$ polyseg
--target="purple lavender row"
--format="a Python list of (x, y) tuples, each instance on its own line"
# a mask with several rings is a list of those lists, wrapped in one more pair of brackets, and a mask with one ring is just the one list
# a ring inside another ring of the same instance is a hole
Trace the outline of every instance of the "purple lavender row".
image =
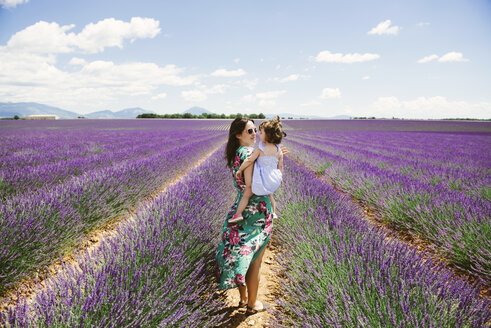
[(394, 239), (390, 240), (382, 232), (371, 226), (361, 218), (362, 213), (352, 204), (349, 198), (340, 194), (328, 185), (322, 182), (309, 170), (285, 158), (286, 174), (278, 195), (279, 220), (275, 221), (275, 235), (283, 249), (278, 258), (279, 265), (286, 278), (280, 285), (277, 302), (282, 307), (274, 313), (277, 327), (482, 327), (491, 317), (491, 301), (479, 298), (479, 286), (468, 284), (421, 253)]
[[(304, 144), (308, 144), (331, 153), (340, 153), (342, 157), (360, 162), (365, 162), (384, 169), (390, 172), (397, 172), (434, 184), (440, 184), (450, 189), (461, 191), (466, 194), (489, 198), (485, 191), (491, 186), (491, 176), (488, 171), (491, 166), (491, 157), (487, 151), (491, 144), (491, 136), (448, 136), (437, 138), (432, 133), (411, 133), (408, 137), (407, 133), (395, 132), (331, 133), (329, 141), (321, 137), (324, 132), (319, 132), (306, 137), (304, 132), (301, 137), (294, 132), (293, 139)], [(341, 137), (349, 137), (340, 143)]]
[(64, 119), (60, 120), (38, 120), (0, 121), (0, 130), (9, 130), (14, 131), (20, 129), (27, 130), (37, 130), (44, 131), (48, 129), (75, 130), (118, 130), (122, 131), (127, 130), (139, 130), (143, 129), (156, 130), (172, 130), (177, 131), (182, 129), (197, 130), (218, 130), (227, 131), (230, 125), (231, 119), (138, 119)]
[(43, 187), (34, 192), (0, 202), (0, 216), (3, 220), (0, 230), (0, 294), (28, 274), (50, 263), (56, 258), (81, 242), (86, 234), (95, 228), (125, 213), (143, 199), (180, 174), (200, 158), (224, 141), (225, 133), (214, 137), (189, 143), (169, 150), (155, 149), (152, 156), (137, 159), (97, 170), (85, 175), (73, 178), (69, 182), (54, 186)]
[[(107, 130), (102, 133), (93, 133), (93, 131), (79, 131), (75, 134), (68, 131), (61, 131), (31, 143), (27, 149), (36, 150), (37, 156), (45, 156), (42, 160), (30, 161), (23, 156), (15, 158), (11, 156), (6, 156), (0, 159), (0, 198), (16, 197), (25, 192), (32, 192), (43, 186), (55, 185), (84, 174), (91, 175), (91, 171), (126, 161), (130, 161), (152, 155), (156, 149), (170, 149), (191, 139), (202, 139), (216, 136), (218, 132), (208, 131), (197, 132), (184, 130), (179, 133), (164, 131), (143, 131), (146, 133), (139, 133), (132, 131), (109, 135)], [(63, 155), (61, 144), (71, 153)], [(19, 161), (26, 160), (31, 165), (18, 165)], [(96, 151), (92, 150), (96, 142)]]
[[(386, 155), (391, 159), (395, 158), (408, 160), (417, 157), (418, 161), (430, 164), (441, 165), (447, 167), (457, 167), (461, 168), (472, 169), (476, 162), (478, 167), (484, 167), (489, 166), (490, 160), (482, 151), (487, 149), (489, 142), (489, 134), (447, 134), (445, 135), (428, 132), (382, 132), (378, 131), (364, 132), (342, 132), (320, 131), (306, 131), (302, 133), (295, 131), (295, 134), (304, 139), (310, 139), (314, 143), (321, 143), (327, 146), (332, 145), (332, 147), (340, 146), (352, 148), (357, 151), (364, 150), (376, 153), (380, 156)], [(441, 147), (443, 138), (446, 144), (451, 147)], [(395, 147), (398, 151), (394, 152)]]
[(310, 130), (345, 131), (421, 131), (465, 133), (484, 132), (491, 132), (491, 123), (483, 121), (471, 122), (473, 121), (442, 121), (420, 120), (285, 120), (284, 124), (287, 128), (301, 131)]
[[(7, 130), (1, 132), (0, 153), (0, 171), (17, 167), (34, 167), (66, 160), (72, 158), (87, 156), (103, 153), (108, 153), (127, 148), (129, 152), (135, 145), (135, 141), (144, 140), (151, 143), (161, 142), (162, 146), (170, 148), (188, 139), (187, 134), (193, 133), (196, 137), (205, 136), (212, 132), (203, 130), (199, 131), (186, 130), (189, 133), (183, 131), (153, 130), (125, 130), (121, 131), (105, 130), (52, 130), (42, 131), (38, 130), (28, 131), (21, 129), (15, 131)], [(151, 149), (148, 145), (140, 145)]]
[[(123, 226), (116, 237), (104, 242), (99, 250), (91, 256), (86, 253), (79, 256), (80, 271), (66, 263), (64, 271), (49, 282), (45, 290), (37, 294), (32, 304), (28, 305), (21, 300), (4, 315), (0, 314), (0, 324), (9, 327), (214, 327), (224, 320), (223, 308), (226, 304), (224, 299), (216, 296), (217, 284), (210, 283), (214, 278), (214, 250), (226, 212), (233, 201), (234, 191), (227, 176), (228, 171), (223, 164), (223, 146), (180, 182), (172, 186), (149, 206), (138, 210), (134, 221)], [(214, 206), (209, 206), (211, 200)]]
[[(378, 209), (384, 221), (398, 228), (431, 242), (437, 251), (458, 267), (477, 276), (487, 285), (491, 284), (491, 203), (487, 196), (479, 197), (449, 188), (443, 183), (432, 183), (431, 171), (427, 172), (427, 177), (418, 179), (395, 170), (385, 169), (366, 161), (344, 158), (341, 149), (336, 154), (322, 150), (320, 146), (309, 145), (292, 140), (284, 143), (291, 150), (292, 156), (319, 174), (326, 175), (344, 190), (349, 192), (357, 198), (368, 203)], [(489, 183), (485, 187), (489, 191)], [(390, 138), (385, 141), (390, 144)]]

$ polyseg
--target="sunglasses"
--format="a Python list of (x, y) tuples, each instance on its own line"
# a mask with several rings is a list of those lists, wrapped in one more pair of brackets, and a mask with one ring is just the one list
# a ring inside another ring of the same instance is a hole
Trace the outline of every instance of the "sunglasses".
[(252, 134), (253, 132), (256, 133), (257, 133), (257, 129), (255, 128), (251, 129), (253, 128), (251, 128), (247, 130), (248, 134)]

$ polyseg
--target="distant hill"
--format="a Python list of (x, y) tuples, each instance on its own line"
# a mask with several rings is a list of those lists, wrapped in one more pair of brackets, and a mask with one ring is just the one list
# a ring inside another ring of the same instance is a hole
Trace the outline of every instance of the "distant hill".
[(204, 108), (199, 107), (195, 106), (196, 107), (192, 107), (183, 112), (184, 113), (189, 113), (194, 115), (198, 115), (198, 116), (204, 113), (208, 114), (212, 114), (214, 113)]
[(137, 115), (145, 113), (154, 113), (153, 111), (147, 110), (137, 107), (135, 108), (129, 108), (125, 109), (115, 112), (108, 110), (98, 111), (87, 114), (82, 115), (87, 118), (136, 118)]
[(69, 111), (65, 110), (59, 108), (37, 103), (31, 102), (24, 102), (14, 103), (8, 102), (6, 103), (0, 103), (0, 117), (12, 117), (16, 115), (23, 117), (27, 115), (42, 115), (51, 114), (58, 115), (59, 118), (76, 118), (81, 115), (74, 112)]
[(138, 107), (134, 108), (128, 108), (115, 112), (108, 110), (98, 111), (87, 114), (81, 114), (51, 106), (32, 102), (26, 102), (12, 103), (8, 102), (6, 103), (0, 103), (0, 117), (12, 117), (16, 115), (22, 118), (27, 115), (44, 115), (51, 114), (58, 115), (59, 118), (64, 119), (73, 119), (82, 116), (88, 118), (136, 118), (138, 114), (147, 113), (155, 113), (152, 111), (143, 109)]

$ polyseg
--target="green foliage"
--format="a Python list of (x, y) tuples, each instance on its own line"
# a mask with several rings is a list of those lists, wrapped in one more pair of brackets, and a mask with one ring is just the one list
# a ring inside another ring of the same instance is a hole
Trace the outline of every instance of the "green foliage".
[(333, 164), (332, 162), (328, 161), (326, 161), (326, 162), (320, 165), (317, 170), (316, 173), (320, 175), (324, 175), (327, 168), (331, 167)]

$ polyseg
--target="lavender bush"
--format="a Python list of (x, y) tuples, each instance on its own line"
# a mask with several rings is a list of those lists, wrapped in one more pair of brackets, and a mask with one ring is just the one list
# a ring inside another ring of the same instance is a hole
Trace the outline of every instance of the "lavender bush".
[(489, 170), (491, 166), (491, 157), (487, 150), (491, 145), (491, 134), (483, 132), (443, 132), (335, 131), (299, 131), (291, 131), (285, 143), (292, 153), (292, 157), (302, 162), (315, 172), (330, 178), (333, 182), (359, 199), (378, 209), (383, 220), (397, 228), (430, 242), (436, 250), (461, 269), (473, 273), (486, 284), (491, 284), (491, 176)]
[(479, 297), (478, 285), (470, 285), (414, 249), (386, 236), (361, 219), (361, 214), (348, 198), (337, 193), (334, 189), (322, 182), (310, 171), (286, 158), (285, 165), (287, 171), (278, 199), (280, 219), (276, 221), (275, 234), (283, 250), (278, 260), (285, 277), (280, 287), (278, 303), (284, 308), (274, 313), (277, 319), (276, 326), (283, 327), (481, 327), (491, 318), (490, 301)]
[(217, 284), (214, 280), (214, 252), (228, 207), (233, 201), (234, 191), (229, 179), (229, 171), (224, 168), (222, 147), (183, 180), (172, 186), (149, 206), (138, 210), (134, 221), (125, 225), (116, 237), (104, 242), (100, 250), (92, 255), (85, 253), (78, 259), (80, 270), (66, 263), (64, 273), (50, 280), (46, 290), (38, 294), (31, 304), (21, 301), (6, 314), (0, 317), (0, 323), (8, 327), (171, 327), (214, 327), (225, 319), (219, 311), (225, 305), (224, 299), (216, 296)]
[[(173, 138), (173, 143), (163, 142), (161, 149), (156, 142), (151, 150), (146, 145), (149, 133), (139, 133), (131, 130), (118, 132), (123, 141), (133, 138), (131, 149), (126, 149), (126, 159), (121, 152), (119, 163), (106, 159), (105, 166), (93, 168), (77, 176), (69, 176), (63, 172), (63, 164), (59, 165), (61, 175), (68, 177), (59, 184), (56, 179), (35, 189), (13, 194), (0, 201), (0, 215), (2, 222), (0, 231), (0, 295), (23, 277), (49, 264), (56, 258), (80, 243), (88, 232), (125, 213), (143, 199), (160, 188), (203, 156), (224, 141), (225, 133), (217, 131), (204, 131), (200, 133), (185, 130), (185, 126), (181, 126), (181, 130), (173, 132), (169, 138)], [(23, 140), (24, 150), (36, 143), (33, 137), (26, 132), (28, 141)], [(2, 149), (12, 148), (11, 144), (4, 144), (2, 139)], [(117, 144), (117, 137), (110, 139)], [(140, 147), (149, 152), (138, 151)], [(142, 155), (134, 158), (133, 153)], [(117, 157), (108, 155), (112, 159)], [(70, 135), (67, 131), (63, 133)]]
[(209, 138), (216, 134), (209, 131), (198, 130), (194, 131), (188, 130), (179, 132), (164, 130), (119, 131), (107, 130), (66, 130), (58, 129), (43, 131), (28, 131), (20, 130), (10, 131), (8, 138), (17, 141), (0, 143), (0, 199), (19, 196), (19, 194), (32, 192), (44, 186), (59, 184), (74, 177), (89, 173), (99, 169), (150, 156), (157, 150), (161, 151), (174, 148), (179, 145), (187, 143), (191, 140), (197, 140)]

